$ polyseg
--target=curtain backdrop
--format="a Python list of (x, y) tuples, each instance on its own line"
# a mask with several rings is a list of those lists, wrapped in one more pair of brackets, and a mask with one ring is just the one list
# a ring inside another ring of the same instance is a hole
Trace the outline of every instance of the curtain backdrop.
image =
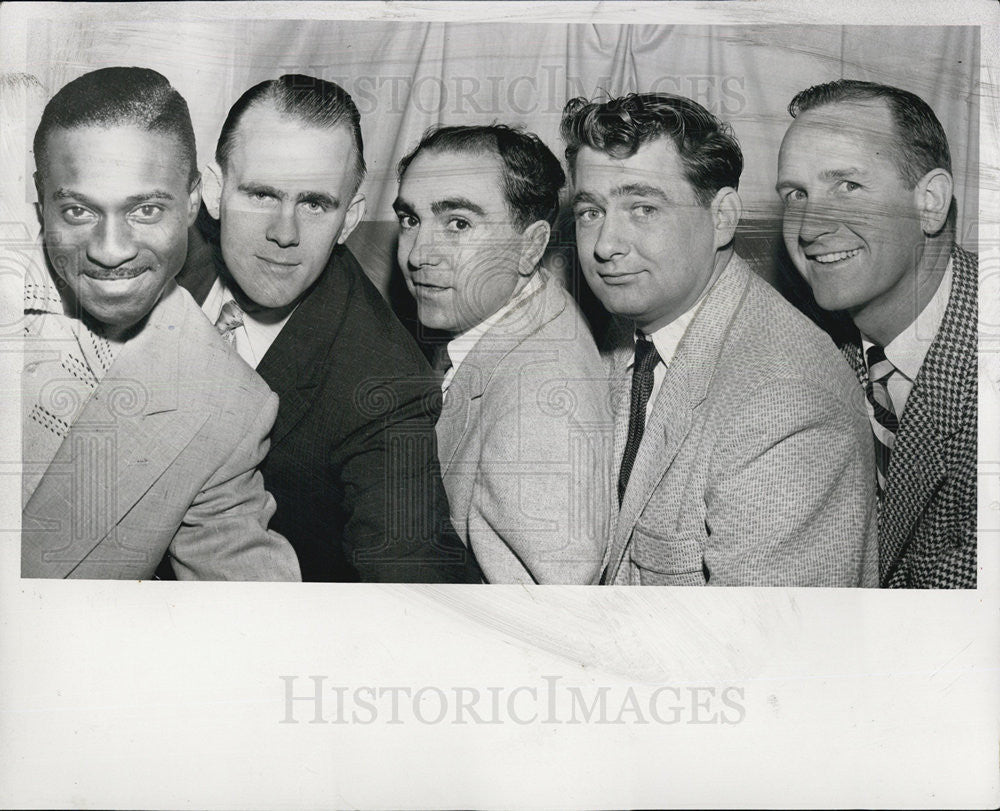
[(394, 249), (395, 165), (430, 125), (499, 122), (526, 125), (562, 156), (558, 127), (563, 103), (572, 96), (660, 89), (692, 97), (732, 124), (746, 155), (741, 188), (746, 220), (772, 222), (779, 212), (774, 187), (777, 150), (788, 123), (787, 104), (798, 89), (842, 77), (884, 82), (913, 91), (930, 104), (944, 125), (952, 149), (961, 240), (974, 248), (978, 187), (978, 29), (970, 27), (713, 26), (549, 24), (486, 24), (403, 22), (149, 20), (117, 23), (109, 16), (99, 21), (37, 22), (30, 31), (28, 72), (37, 77), (48, 95), (87, 70), (110, 65), (142, 65), (161, 71), (189, 101), (202, 164), (210, 158), (221, 123), (234, 100), (253, 83), (288, 72), (302, 72), (338, 82), (352, 94), (360, 110), (369, 173), (363, 188), (368, 200), (368, 225), (350, 240), (369, 272), (385, 291)]

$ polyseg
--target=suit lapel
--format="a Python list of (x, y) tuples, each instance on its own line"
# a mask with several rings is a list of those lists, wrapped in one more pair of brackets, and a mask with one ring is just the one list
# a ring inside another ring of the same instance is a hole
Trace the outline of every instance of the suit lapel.
[(339, 245), (316, 283), (299, 304), (258, 365), (257, 372), (279, 397), (280, 407), (271, 436), (272, 446), (278, 444), (302, 418), (311, 406), (332, 360), (335, 345), (345, 317), (348, 303), (355, 290), (356, 279), (351, 265), (355, 261)]
[(62, 516), (69, 525), (36, 530), (30, 556), (22, 558), (24, 576), (65, 577), (104, 539), (171, 464), (208, 416), (178, 410), (178, 379), (181, 343), (187, 311), (183, 293), (173, 284), (167, 289), (143, 330), (123, 346), (118, 357), (74, 423), (24, 510), (26, 516)]
[(541, 286), (519, 301), (479, 339), (457, 369), (448, 390), (437, 425), (437, 435), (442, 474), (446, 475), (467, 434), (478, 421), (474, 419), (475, 401), (481, 397), (501, 361), (523, 341), (565, 310), (566, 302), (559, 289), (543, 269), (539, 269)]
[[(707, 296), (678, 346), (652, 408), (613, 531), (606, 582), (613, 583), (621, 564), (634, 528), (659, 483), (665, 476), (691, 428), (695, 411), (705, 398), (717, 365), (720, 352), (735, 314), (747, 291), (750, 271), (743, 260), (734, 254), (728, 265)], [(633, 347), (616, 349), (615, 408), (615, 484), (627, 438), (631, 382), (627, 367)]]
[(952, 253), (953, 269), (953, 287), (939, 331), (928, 351), (906, 403), (894, 443), (888, 475), (889, 482), (880, 517), (880, 561), (883, 584), (889, 579), (898, 565), (920, 516), (948, 474), (947, 461), (941, 452), (948, 439), (960, 429), (969, 408), (975, 407), (976, 356), (965, 352), (965, 347), (976, 347), (977, 301), (978, 272), (976, 258), (955, 245)]

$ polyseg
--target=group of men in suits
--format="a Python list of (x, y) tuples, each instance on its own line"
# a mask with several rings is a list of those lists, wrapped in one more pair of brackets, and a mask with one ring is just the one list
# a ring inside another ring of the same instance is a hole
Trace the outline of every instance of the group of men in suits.
[(298, 74), (263, 82), (244, 93), (226, 117), (212, 164), (199, 176), (187, 107), (163, 76), (141, 68), (107, 68), (71, 81), (48, 104), (34, 141), (44, 250), (26, 277), (22, 576), (361, 581), (705, 585), (976, 586), (976, 258), (955, 245), (950, 159), (944, 132), (926, 104), (903, 90), (844, 79), (797, 95), (777, 166), (787, 250), (823, 308), (849, 312), (859, 335), (842, 349), (753, 272), (733, 250), (743, 156), (731, 129), (690, 99), (653, 93), (566, 104), (562, 121), (580, 268), (586, 282), (613, 318), (611, 332), (596, 342), (574, 299), (542, 265), (566, 178), (559, 161), (536, 135), (503, 125), (434, 127), (398, 164), (398, 261), (423, 326), (447, 333), (436, 373), (343, 243), (365, 214), (363, 146), (358, 109), (338, 84)]

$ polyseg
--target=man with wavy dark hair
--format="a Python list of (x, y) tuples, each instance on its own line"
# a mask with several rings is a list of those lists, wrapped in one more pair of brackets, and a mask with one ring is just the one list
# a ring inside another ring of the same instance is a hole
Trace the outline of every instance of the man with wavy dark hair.
[(579, 260), (589, 286), (622, 326), (612, 353), (615, 423), (616, 521), (603, 581), (612, 584), (787, 586), (870, 586), (876, 583), (873, 488), (866, 471), (872, 457), (861, 399), (849, 369), (830, 340), (755, 274), (733, 250), (733, 237), (742, 212), (737, 186), (744, 161), (731, 129), (689, 98), (647, 92), (595, 103), (579, 98), (567, 103), (561, 126), (573, 182), (572, 198)]
[(360, 115), (350, 95), (334, 82), (291, 73), (253, 86), (236, 101), (224, 122), (205, 182), (206, 214), (199, 219), (209, 236), (209, 257), (192, 256), (180, 277), (218, 328), (281, 398), (270, 450), (260, 469), (278, 504), (272, 526), (287, 537), (295, 549), (306, 581), (425, 582), (479, 582), (481, 576), (472, 554), (462, 546), (449, 523), (446, 498), (438, 470), (434, 426), (438, 411), (435, 379), (424, 357), (344, 243), (365, 214), (365, 197), (359, 190), (365, 174)]
[(978, 257), (956, 244), (951, 158), (945, 131), (927, 103), (908, 91), (875, 83), (846, 79), (804, 89), (789, 104), (793, 120), (779, 154), (777, 190), (784, 204), (784, 237), (789, 254), (823, 309), (847, 312), (858, 331), (843, 341), (842, 348), (864, 388), (876, 454), (881, 584), (887, 587), (975, 587), (977, 579), (977, 315)]
[(607, 536), (605, 429), (609, 428), (607, 377), (586, 323), (567, 291), (541, 267), (565, 177), (558, 160), (536, 135), (495, 123), (488, 126), (454, 126), (432, 129), (399, 164), (400, 190), (394, 205), (400, 224), (398, 258), (422, 324), (449, 333), (442, 413), (437, 425), (440, 457), (454, 525), (462, 538), (474, 551), (490, 583), (592, 583), (598, 578)]
[(144, 68), (113, 67), (90, 72), (67, 84), (47, 103), (34, 139), (44, 254), (28, 264), (25, 280), (25, 366), (23, 378), (22, 577), (148, 579), (165, 555), (177, 579), (299, 580), (299, 566), (287, 541), (266, 529), (275, 506), (255, 468), (264, 456), (278, 403), (259, 377), (226, 346), (174, 279), (184, 261), (188, 231), (198, 209), (201, 188), (187, 103), (160, 73)]

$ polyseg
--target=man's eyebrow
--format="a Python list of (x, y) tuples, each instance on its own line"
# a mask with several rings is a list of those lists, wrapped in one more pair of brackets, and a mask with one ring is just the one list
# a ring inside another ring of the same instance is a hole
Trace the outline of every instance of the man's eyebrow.
[(861, 176), (866, 174), (862, 169), (855, 167), (848, 167), (840, 169), (833, 169), (825, 170), (820, 173), (820, 177), (825, 180), (837, 180), (852, 177)]
[(574, 194), (570, 202), (572, 206), (581, 203), (589, 203), (599, 205), (601, 204), (601, 200), (591, 193), (584, 191), (576, 191)]
[(481, 217), (485, 217), (487, 213), (484, 209), (467, 198), (459, 197), (455, 197), (437, 201), (431, 204), (431, 210), (433, 214), (438, 215), (456, 210), (464, 210), (475, 214)]
[(238, 185), (238, 190), (248, 194), (264, 194), (282, 200), (286, 199), (287, 195), (283, 192), (275, 188), (268, 185), (251, 182), (246, 182)]
[[(132, 195), (124, 199), (125, 205), (131, 207), (149, 201), (159, 200), (172, 201), (176, 197), (171, 193), (165, 190), (155, 189), (148, 192)], [(101, 207), (85, 194), (69, 188), (61, 187), (54, 192), (53, 198), (58, 200), (67, 199), (76, 200), (96, 208)]]
[(612, 191), (612, 195), (616, 197), (638, 196), (639, 197), (652, 197), (660, 200), (664, 202), (670, 202), (668, 195), (661, 189), (653, 185), (642, 183), (632, 183), (619, 186)]
[(413, 214), (414, 212), (412, 206), (404, 199), (398, 196), (393, 202), (392, 205), (393, 210), (398, 213), (400, 212), (408, 214)]

